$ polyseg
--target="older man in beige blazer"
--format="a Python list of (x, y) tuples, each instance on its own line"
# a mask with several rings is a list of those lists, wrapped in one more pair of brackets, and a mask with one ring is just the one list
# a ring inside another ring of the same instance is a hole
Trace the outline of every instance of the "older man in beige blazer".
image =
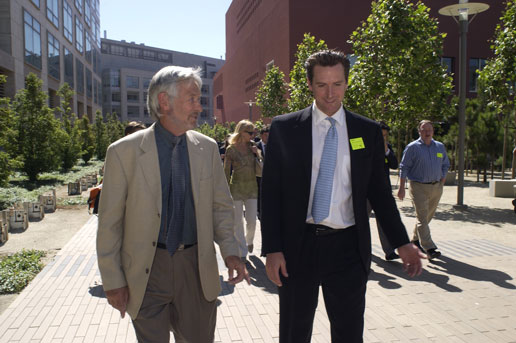
[[(233, 203), (223, 171), (217, 145), (214, 140), (194, 131), (198, 114), (203, 110), (199, 102), (201, 83), (198, 70), (179, 67), (165, 67), (154, 76), (149, 87), (148, 107), (150, 112), (157, 120), (151, 127), (120, 139), (109, 147), (106, 156), (104, 183), (100, 201), (97, 246), (98, 261), (103, 284), (109, 303), (124, 315), (126, 311), (132, 318), (138, 340), (142, 342), (168, 342), (171, 328), (177, 342), (213, 342), (216, 317), (216, 299), (221, 290), (214, 243), (218, 243), (222, 255), (229, 270), (229, 283), (236, 284), (245, 278), (249, 283), (249, 276), (240, 258), (233, 229), (234, 213)], [(187, 187), (181, 220), (182, 240), (177, 248), (171, 248), (170, 231), (177, 218), (169, 205), (172, 193), (176, 190), (169, 168), (171, 159), (166, 142), (176, 142), (178, 147), (183, 146), (186, 162)]]

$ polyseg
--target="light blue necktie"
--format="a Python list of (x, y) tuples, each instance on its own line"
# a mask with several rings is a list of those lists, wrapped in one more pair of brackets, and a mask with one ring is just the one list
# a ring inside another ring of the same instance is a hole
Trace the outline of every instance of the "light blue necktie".
[(322, 153), (318, 175), (315, 187), (312, 208), (312, 216), (315, 223), (319, 223), (323, 220), (328, 217), (330, 207), (334, 174), (337, 159), (338, 135), (335, 125), (335, 119), (329, 117), (325, 120), (329, 120), (331, 125), (327, 132)]

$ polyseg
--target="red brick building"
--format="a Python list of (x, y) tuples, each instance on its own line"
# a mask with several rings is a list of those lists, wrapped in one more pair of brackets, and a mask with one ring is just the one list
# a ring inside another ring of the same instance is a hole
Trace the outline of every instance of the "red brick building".
[[(325, 40), (329, 48), (339, 49), (348, 54), (352, 53), (351, 46), (347, 41), (350, 35), (370, 13), (371, 1), (341, 0), (233, 0), (226, 14), (226, 63), (215, 76), (213, 93), (216, 106), (214, 114), (217, 122), (236, 121), (249, 117), (250, 111), (247, 102), (255, 100), (255, 93), (265, 75), (266, 66), (272, 63), (280, 68), (287, 76), (294, 63), (294, 55), (305, 32), (309, 32), (317, 38)], [(469, 27), (467, 60), (468, 60), (467, 82), (468, 96), (475, 96), (476, 92), (475, 70), (482, 66), (486, 58), (493, 57), (489, 46), (504, 6), (502, 0), (478, 0), (490, 4), (490, 9), (477, 15)], [(438, 18), (440, 31), (448, 34), (444, 43), (444, 60), (454, 74), (455, 84), (458, 82), (459, 32), (457, 23), (450, 17), (445, 17), (438, 14), (440, 8), (457, 3), (453, 0), (424, 0), (427, 6), (431, 6), (431, 16)], [(259, 108), (255, 105), (251, 107), (253, 120), (257, 120), (260, 116)]]

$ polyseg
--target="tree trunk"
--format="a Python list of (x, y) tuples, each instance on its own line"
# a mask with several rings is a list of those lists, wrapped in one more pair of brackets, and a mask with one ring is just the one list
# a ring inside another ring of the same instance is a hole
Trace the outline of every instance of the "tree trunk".
[[(513, 156), (512, 160), (511, 177), (513, 180), (516, 176), (516, 131), (515, 129), (514, 136), (514, 143)], [(516, 105), (514, 109), (514, 114), (515, 126), (516, 128)]]
[(501, 178), (502, 180), (505, 179), (506, 158), (507, 148), (507, 137), (508, 127), (506, 124), (504, 127), (503, 147), (502, 168), (502, 173)]

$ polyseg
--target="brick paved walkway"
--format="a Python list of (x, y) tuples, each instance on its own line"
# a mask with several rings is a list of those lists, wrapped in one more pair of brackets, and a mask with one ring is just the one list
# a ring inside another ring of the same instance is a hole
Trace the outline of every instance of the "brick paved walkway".
[[(407, 279), (399, 262), (385, 262), (372, 221), (373, 243), (373, 255), (372, 271), (368, 285), (364, 338), (365, 342), (467, 342), (471, 343), (502, 342), (516, 342), (516, 226), (516, 219), (484, 220), (467, 220), (476, 216), (472, 211), (452, 214), (445, 203), (438, 210), (441, 214), (431, 224), (435, 242), (443, 253), (443, 257), (435, 262), (425, 262), (425, 272), (417, 279)], [(92, 216), (88, 222), (45, 268), (0, 317), (0, 342), (136, 342), (130, 319), (120, 319), (119, 313), (108, 305), (102, 291), (95, 253), (95, 237), (97, 218)], [(253, 286), (241, 284), (234, 287), (223, 282), (216, 332), (216, 342), (278, 342), (278, 302), (276, 289), (266, 278), (263, 259), (252, 254), (248, 267), (253, 280)], [(330, 343), (329, 326), (323, 305), (320, 301), (315, 322), (312, 342)], [(415, 222), (408, 203), (404, 202), (400, 208), (408, 229)], [(220, 267), (225, 280), (227, 276), (225, 268)], [(259, 234), (255, 246), (260, 247)]]

